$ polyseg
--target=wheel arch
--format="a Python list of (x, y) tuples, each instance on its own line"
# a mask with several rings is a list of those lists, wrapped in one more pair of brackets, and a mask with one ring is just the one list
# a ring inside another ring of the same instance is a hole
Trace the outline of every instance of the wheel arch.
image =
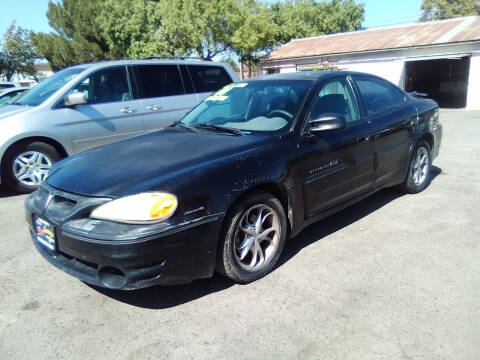
[(292, 224), (291, 213), (292, 215), (291, 206), (286, 188), (283, 184), (275, 182), (266, 182), (264, 183), (258, 184), (244, 191), (237, 196), (230, 204), (226, 212), (226, 216), (230, 213), (231, 209), (243, 198), (256, 191), (262, 191), (267, 192), (271, 194), (277, 198), (280, 202), (285, 213), (286, 218), (287, 222), (287, 240), (291, 232)]
[[(3, 169), (5, 164), (5, 155), (14, 148), (19, 145), (24, 143), (27, 144), (36, 142), (40, 142), (45, 143), (54, 147), (59, 153), (63, 158), (68, 156), (68, 153), (64, 146), (59, 142), (49, 137), (41, 136), (33, 136), (19, 139), (18, 139), (9, 145), (5, 150), (2, 156), (0, 167), (0, 169)], [(2, 170), (2, 181), (4, 175)]]
[(423, 140), (427, 142), (430, 148), (430, 152), (432, 152), (434, 148), (434, 136), (429, 132), (427, 133), (425, 133), (420, 140), (421, 141)]

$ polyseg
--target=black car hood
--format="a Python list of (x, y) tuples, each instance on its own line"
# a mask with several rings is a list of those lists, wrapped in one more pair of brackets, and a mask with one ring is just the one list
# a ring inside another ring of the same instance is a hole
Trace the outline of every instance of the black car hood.
[(46, 181), (49, 185), (64, 191), (89, 196), (98, 196), (117, 197), (153, 189), (179, 173), (187, 174), (189, 170), (203, 169), (207, 166), (216, 164), (220, 161), (228, 161), (231, 156), (254, 151), (265, 142), (268, 136), (264, 135), (253, 135), (233, 136), (220, 133), (211, 133), (195, 132), (174, 128), (169, 128), (154, 132), (90, 150), (77, 154), (58, 163), (51, 171)]

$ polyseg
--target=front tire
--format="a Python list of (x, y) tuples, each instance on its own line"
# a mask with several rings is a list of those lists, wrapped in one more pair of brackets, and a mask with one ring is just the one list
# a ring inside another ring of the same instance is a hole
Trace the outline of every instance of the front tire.
[(47, 176), (50, 169), (54, 163), (61, 159), (61, 156), (55, 148), (48, 144), (40, 142), (34, 142), (30, 143), (19, 143), (7, 151), (2, 165), (2, 174), (4, 174), (4, 179), (7, 185), (13, 190), (22, 193), (29, 193), (37, 189)]
[(279, 200), (269, 193), (261, 191), (257, 191), (238, 200), (225, 219), (220, 241), (217, 259), (217, 271), (238, 283), (248, 283), (259, 279), (271, 271), (280, 257), (287, 235), (287, 222), (284, 210)]
[(432, 163), (430, 147), (426, 141), (420, 141), (415, 148), (410, 163), (406, 179), (402, 186), (402, 190), (408, 193), (418, 193), (424, 190), (431, 182), (431, 165)]

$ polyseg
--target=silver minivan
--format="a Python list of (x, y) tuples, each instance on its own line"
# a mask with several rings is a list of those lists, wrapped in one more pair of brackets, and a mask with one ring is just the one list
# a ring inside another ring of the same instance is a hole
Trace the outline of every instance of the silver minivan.
[(74, 66), (60, 71), (11, 102), (0, 106), (0, 152), (2, 181), (17, 191), (29, 192), (37, 188), (47, 175), (53, 163), (72, 154), (105, 144), (165, 127), (177, 120), (211, 93), (239, 79), (228, 64), (205, 61), (169, 60), (144, 59), (100, 62)]

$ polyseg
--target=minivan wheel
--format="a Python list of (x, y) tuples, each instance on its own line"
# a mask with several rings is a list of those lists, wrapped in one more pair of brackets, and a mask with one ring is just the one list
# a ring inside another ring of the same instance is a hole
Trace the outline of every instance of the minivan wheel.
[(421, 141), (416, 145), (410, 163), (407, 176), (402, 188), (405, 192), (412, 193), (417, 193), (422, 191), (430, 184), (431, 178), (431, 153), (429, 145), (426, 141)]
[(3, 163), (2, 170), (6, 184), (13, 190), (23, 193), (28, 193), (36, 190), (46, 177), (50, 169), (54, 163), (61, 159), (61, 156), (55, 148), (48, 144), (40, 142), (34, 142), (32, 143), (21, 143), (9, 149), (5, 156)]
[(238, 200), (225, 219), (217, 256), (217, 271), (238, 283), (247, 283), (258, 279), (266, 275), (278, 261), (284, 245), (287, 233), (287, 224), (284, 210), (279, 200), (269, 193), (261, 191), (257, 191)]

